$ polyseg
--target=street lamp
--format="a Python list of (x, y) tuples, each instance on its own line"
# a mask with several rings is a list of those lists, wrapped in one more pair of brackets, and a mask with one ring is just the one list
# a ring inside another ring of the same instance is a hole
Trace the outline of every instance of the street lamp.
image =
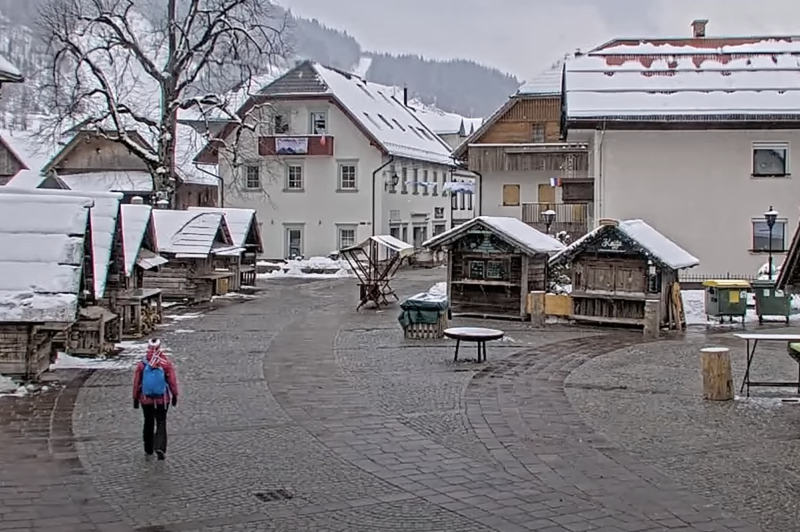
[(769, 210), (763, 214), (764, 215), (769, 231), (768, 254), (768, 279), (772, 281), (773, 269), (772, 245), (773, 229), (779, 213), (770, 206)]
[(549, 209), (541, 213), (542, 220), (545, 225), (546, 229), (546, 234), (550, 235), (550, 227), (554, 221), (556, 216), (556, 212), (551, 209)]

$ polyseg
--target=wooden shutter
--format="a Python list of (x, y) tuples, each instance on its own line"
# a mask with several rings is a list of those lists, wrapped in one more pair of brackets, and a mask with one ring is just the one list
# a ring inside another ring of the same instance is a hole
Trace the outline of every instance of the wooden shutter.
[(520, 206), (520, 185), (516, 184), (507, 184), (503, 186), (503, 206)]

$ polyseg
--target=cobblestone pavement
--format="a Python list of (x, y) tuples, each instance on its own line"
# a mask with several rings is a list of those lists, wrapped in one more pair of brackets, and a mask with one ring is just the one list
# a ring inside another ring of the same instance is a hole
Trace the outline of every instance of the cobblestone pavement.
[[(129, 371), (97, 371), (79, 388), (81, 376), (64, 388), (23, 399), (12, 399), (0, 426), (4, 463), (14, 462), (0, 474), (0, 530), (97, 530), (147, 532), (317, 531), (321, 532), (440, 531), (643, 532), (647, 531), (756, 532), (761, 528), (734, 518), (735, 508), (724, 511), (706, 491), (672, 481), (661, 465), (603, 434), (604, 428), (585, 400), (569, 402), (564, 381), (571, 373), (637, 347), (641, 335), (558, 327), (538, 331), (520, 323), (499, 323), (510, 339), (488, 346), (488, 364), (452, 363), (452, 345), (444, 341), (405, 341), (395, 320), (396, 310), (355, 312), (353, 281), (284, 280), (267, 285), (259, 298), (180, 322), (181, 330), (163, 334), (177, 362), (184, 396), (170, 415), (170, 451), (165, 463), (145, 460), (139, 439), (140, 413), (130, 408)], [(396, 286), (404, 296), (429, 288), (439, 271), (406, 272)], [(37, 500), (51, 500), (49, 515), (67, 521), (34, 522)], [(20, 512), (4, 510), (19, 492), (36, 494), (20, 498)]]

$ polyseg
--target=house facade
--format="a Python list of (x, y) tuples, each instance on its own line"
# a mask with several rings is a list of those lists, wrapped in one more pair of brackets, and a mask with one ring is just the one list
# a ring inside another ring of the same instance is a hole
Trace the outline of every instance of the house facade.
[[(594, 218), (643, 219), (657, 227), (669, 238), (699, 258), (701, 264), (690, 272), (692, 277), (753, 276), (766, 261), (771, 248), (779, 264), (797, 226), (800, 183), (793, 175), (792, 163), (800, 156), (800, 86), (796, 85), (800, 69), (800, 42), (782, 37), (711, 38), (705, 35), (705, 21), (695, 21), (692, 39), (614, 40), (565, 65), (565, 118), (569, 141), (589, 144), (589, 171), (595, 178)], [(763, 213), (772, 209), (780, 213), (771, 234)]]
[[(563, 142), (561, 134), (562, 106), (561, 84), (562, 69), (556, 66), (522, 86), (513, 96), (455, 149), (454, 156), (467, 169), (476, 175), (476, 215), (515, 217), (540, 230), (555, 233), (566, 231), (574, 239), (586, 233), (592, 225), (593, 182), (589, 176), (588, 147), (584, 142)], [(548, 221), (542, 214), (551, 211), (556, 214)]]
[(223, 185), (223, 205), (256, 210), (260, 221), (265, 257), (324, 256), (378, 234), (388, 234), (419, 247), (426, 239), (451, 227), (450, 198), (442, 192), (452, 180), (453, 163), (449, 147), (385, 86), (365, 82), (360, 77), (305, 61), (265, 87), (239, 110), (239, 118), (250, 127), (230, 124), (197, 156), (196, 163), (217, 165)]

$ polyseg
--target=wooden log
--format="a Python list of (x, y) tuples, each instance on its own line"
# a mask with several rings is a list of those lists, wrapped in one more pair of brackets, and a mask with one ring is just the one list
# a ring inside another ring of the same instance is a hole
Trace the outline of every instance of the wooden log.
[(713, 401), (728, 401), (734, 399), (734, 392), (730, 356), (729, 349), (720, 347), (710, 347), (701, 349), (701, 361), (703, 380), (703, 399)]

